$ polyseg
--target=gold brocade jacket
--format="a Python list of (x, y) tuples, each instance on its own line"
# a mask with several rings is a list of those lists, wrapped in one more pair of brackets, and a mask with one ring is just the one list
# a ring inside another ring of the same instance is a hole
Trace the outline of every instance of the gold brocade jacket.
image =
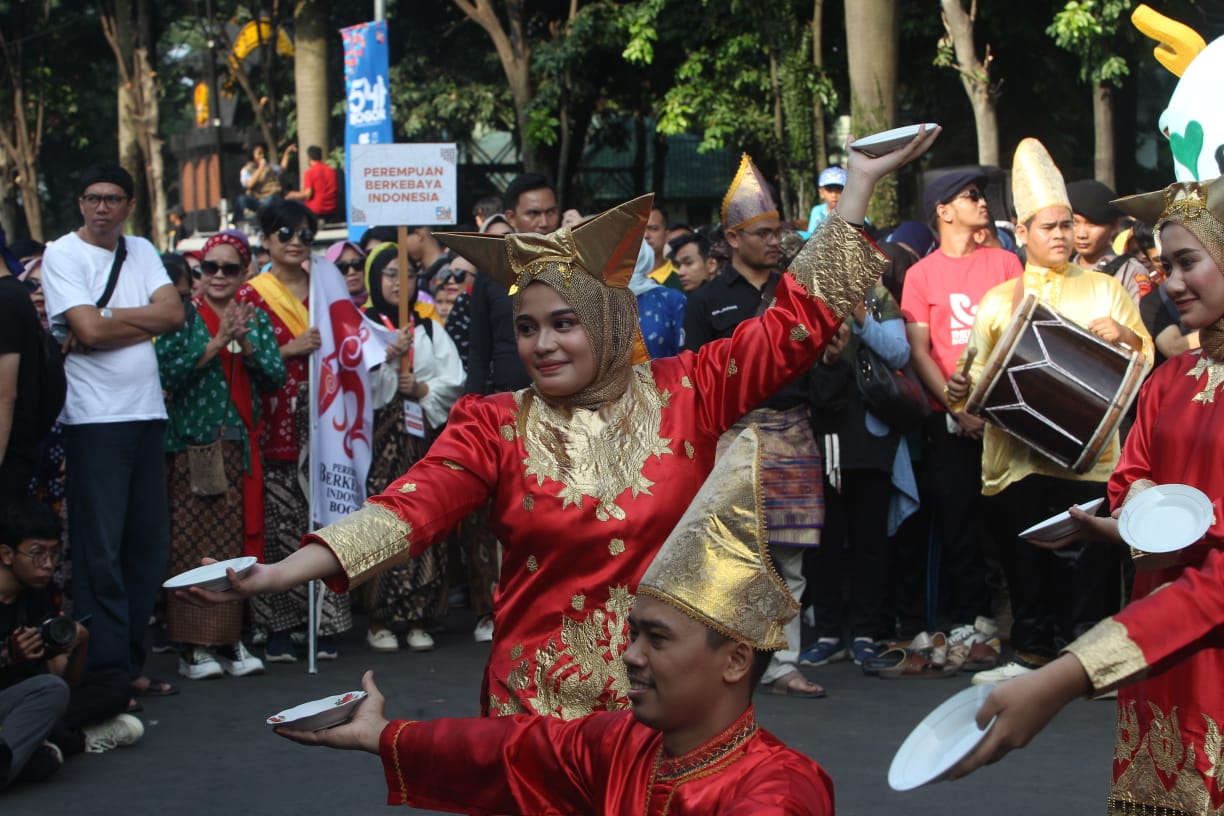
[(1108, 489), (1112, 506), (1122, 505), (1136, 481), (1195, 485), (1212, 500), (1214, 517), (1204, 538), (1177, 554), (1177, 563), (1157, 569), (1144, 569), (1148, 555), (1138, 553), (1133, 602), (1115, 616), (1104, 621), (1067, 647), (1085, 667), (1096, 691), (1119, 688), (1117, 730), (1109, 813), (1151, 816), (1224, 815), (1224, 501), (1224, 469), (1221, 465), (1220, 429), (1224, 426), (1224, 399), (1217, 393), (1224, 382), (1224, 367), (1196, 350), (1167, 361), (1149, 378), (1140, 395), (1137, 418)]
[[(1153, 344), (1134, 301), (1113, 277), (1071, 265), (1048, 269), (1028, 264), (1024, 270), (1023, 285), (1026, 293), (1035, 293), (1040, 300), (1071, 321), (1085, 327), (1097, 318), (1109, 317), (1135, 332), (1143, 342), (1142, 352), (1147, 360), (1153, 360)], [(988, 423), (983, 438), (982, 489), (983, 495), (994, 495), (1028, 475), (1041, 474), (1058, 478), (1100, 482), (1107, 481), (1118, 459), (1119, 445), (1116, 434), (1111, 440), (1095, 466), (1081, 475), (1060, 466), (1027, 445)], [(970, 372), (971, 381), (977, 383), (982, 376), (992, 351), (1011, 323), (1014, 309), (1016, 282), (1008, 281), (989, 290), (979, 303), (967, 348), (977, 348), (977, 353)], [(963, 355), (957, 366), (958, 371), (965, 361)]]
[(494, 597), (495, 633), (481, 700), (482, 712), (502, 715), (526, 712), (572, 719), (599, 710), (625, 707), (628, 684), (620, 654), (627, 646), (627, 617), (638, 581), (711, 470), (719, 435), (767, 396), (811, 366), (839, 323), (880, 275), (884, 258), (863, 236), (840, 219), (831, 219), (807, 244), (777, 288), (775, 305), (759, 317), (744, 322), (730, 338), (708, 344), (700, 350), (635, 366), (627, 392), (598, 411), (578, 409), (567, 417), (530, 390), (460, 399), (429, 454), (358, 512), (305, 538), (331, 547), (345, 571), (329, 583), (339, 591), (438, 542), (462, 519), (491, 498), (490, 523), (504, 549), (501, 578)]

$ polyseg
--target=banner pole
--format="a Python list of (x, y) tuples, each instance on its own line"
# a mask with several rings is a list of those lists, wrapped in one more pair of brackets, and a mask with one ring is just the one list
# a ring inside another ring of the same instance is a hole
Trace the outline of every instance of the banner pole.
[[(313, 460), (313, 444), (316, 431), (317, 415), (317, 393), (319, 373), (319, 349), (311, 353), (308, 374), (308, 415), (310, 419), (308, 423), (307, 458), (308, 482), (308, 531), (314, 531), (316, 522), (315, 493), (315, 464)], [(307, 632), (308, 650), (307, 673), (313, 675), (318, 674), (317, 661), (317, 636), (319, 612), (315, 597), (319, 591), (316, 580), (312, 579), (308, 582), (307, 602), (308, 610)], [(315, 314), (318, 291), (315, 286), (315, 270), (314, 257), (312, 252), (308, 312), (308, 323), (310, 328), (316, 324)]]

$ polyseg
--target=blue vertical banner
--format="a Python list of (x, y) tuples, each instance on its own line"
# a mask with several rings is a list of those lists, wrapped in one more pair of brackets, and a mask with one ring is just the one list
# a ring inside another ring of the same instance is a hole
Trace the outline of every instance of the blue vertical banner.
[[(346, 92), (345, 165), (346, 186), (351, 186), (352, 180), (350, 146), (357, 144), (389, 144), (393, 139), (389, 100), (389, 71), (387, 29), (385, 20), (357, 25), (341, 29), (344, 54), (344, 71)], [(350, 240), (357, 242), (366, 226), (354, 226), (351, 210), (353, 196), (346, 191), (346, 204)]]

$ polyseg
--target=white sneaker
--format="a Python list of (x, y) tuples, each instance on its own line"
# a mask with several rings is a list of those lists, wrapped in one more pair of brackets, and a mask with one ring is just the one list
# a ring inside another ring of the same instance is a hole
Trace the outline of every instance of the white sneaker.
[(948, 633), (948, 641), (950, 645), (964, 644), (967, 648), (979, 643), (985, 643), (997, 637), (998, 629), (993, 619), (982, 616), (978, 616), (972, 626), (967, 624), (955, 627)]
[(421, 628), (415, 628), (408, 631), (405, 639), (410, 651), (428, 651), (435, 648), (435, 642), (428, 632)]
[(144, 733), (143, 723), (137, 718), (128, 714), (120, 714), (112, 718), (91, 726), (87, 726), (82, 729), (85, 736), (85, 750), (89, 753), (102, 753), (117, 747), (130, 746), (140, 740)]
[(481, 643), (488, 642), (493, 642), (494, 626), (492, 615), (485, 615), (480, 619), (475, 628), (473, 634), (475, 642)]
[(199, 680), (215, 678), (223, 676), (224, 672), (221, 665), (213, 654), (208, 648), (201, 646), (191, 646), (186, 653), (180, 655), (178, 673), (183, 677), (194, 680)]
[(216, 652), (215, 658), (225, 672), (232, 676), (245, 676), (264, 673), (265, 669), (264, 663), (248, 651), (241, 640), (231, 646), (223, 647)]
[(1035, 672), (1035, 668), (1023, 665), (1013, 660), (997, 668), (979, 672), (973, 675), (970, 683), (976, 685), (1000, 683)]
[(396, 635), (391, 631), (387, 629), (383, 629), (377, 632), (370, 630), (367, 633), (366, 641), (370, 649), (376, 652), (388, 653), (397, 652), (399, 649), (399, 644)]

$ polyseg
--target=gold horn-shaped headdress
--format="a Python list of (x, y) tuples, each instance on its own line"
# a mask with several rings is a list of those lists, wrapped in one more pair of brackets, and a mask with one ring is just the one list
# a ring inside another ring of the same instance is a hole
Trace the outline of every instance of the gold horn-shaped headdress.
[(1167, 223), (1179, 224), (1194, 234), (1218, 265), (1224, 264), (1224, 176), (1205, 182), (1176, 182), (1162, 190), (1120, 198), (1112, 202), (1118, 209), (1150, 225), (1158, 232)]
[(1069, 196), (1061, 173), (1043, 144), (1035, 138), (1025, 138), (1017, 145), (1012, 166), (1012, 184), (1014, 203), (1018, 222), (1023, 223), (1040, 211), (1050, 206), (1064, 206), (1070, 209)]
[(1132, 24), (1145, 36), (1158, 42), (1153, 54), (1159, 63), (1176, 76), (1181, 77), (1190, 64), (1206, 47), (1205, 39), (1193, 29), (1186, 25), (1161, 14), (1145, 4), (1140, 4), (1131, 15)]
[(653, 203), (653, 194), (647, 194), (613, 208), (574, 228), (564, 227), (550, 234), (518, 233), (498, 236), (476, 233), (435, 233), (434, 237), (508, 288), (514, 285), (522, 286), (524, 277), (550, 265), (567, 277), (579, 270), (612, 287), (625, 288), (631, 278)]
[(763, 650), (778, 650), (788, 648), (783, 626), (799, 612), (799, 606), (774, 568), (768, 551), (760, 484), (760, 431), (755, 425), (741, 433), (726, 450), (641, 579), (638, 592), (664, 601), (725, 636)]
[(779, 211), (764, 177), (746, 153), (742, 155), (738, 170), (724, 198), (721, 213), (724, 230), (733, 230), (741, 228), (756, 220), (767, 217), (779, 217)]

